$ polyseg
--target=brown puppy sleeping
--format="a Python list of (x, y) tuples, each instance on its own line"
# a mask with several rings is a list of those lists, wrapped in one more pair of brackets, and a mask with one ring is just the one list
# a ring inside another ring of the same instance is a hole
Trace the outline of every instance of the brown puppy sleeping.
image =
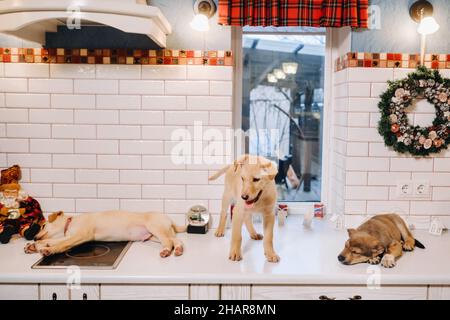
[(367, 262), (371, 264), (377, 264), (381, 262), (382, 266), (389, 268), (394, 267), (398, 258), (402, 256), (402, 251), (413, 251), (415, 246), (424, 249), (424, 245), (414, 238), (407, 226), (401, 217), (396, 214), (386, 214), (375, 216), (356, 229), (348, 229), (349, 239), (346, 243), (344, 249), (338, 257), (338, 260), (345, 265), (349, 265)]

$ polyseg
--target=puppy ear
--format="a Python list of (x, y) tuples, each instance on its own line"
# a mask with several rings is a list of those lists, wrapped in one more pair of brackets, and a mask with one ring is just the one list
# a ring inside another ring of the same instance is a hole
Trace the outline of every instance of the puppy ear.
[(57, 218), (62, 216), (64, 215), (63, 211), (58, 211), (60, 212), (51, 213), (53, 214), (49, 215), (48, 220), (50, 223), (54, 222)]
[(235, 160), (233, 165), (234, 167), (234, 171), (235, 173), (239, 170), (242, 165), (242, 163), (238, 162), (240, 161)]
[(347, 231), (350, 238), (356, 231), (355, 229), (347, 229)]
[(273, 180), (276, 176), (278, 173), (278, 169), (275, 163), (271, 161), (269, 161), (261, 165), (261, 167), (263, 170), (263, 175), (267, 175), (267, 177), (271, 180)]

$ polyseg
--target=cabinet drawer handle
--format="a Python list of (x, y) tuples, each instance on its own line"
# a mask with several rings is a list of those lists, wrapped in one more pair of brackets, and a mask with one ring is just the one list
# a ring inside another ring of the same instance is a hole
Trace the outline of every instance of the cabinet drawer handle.
[(356, 295), (354, 296), (349, 298), (349, 300), (362, 300), (362, 296), (358, 295)]
[(323, 295), (319, 297), (319, 300), (336, 300), (336, 298), (332, 297), (331, 298), (325, 295)]
[(52, 295), (52, 300), (57, 300), (57, 295), (58, 294), (54, 293)]
[(83, 293), (82, 299), (84, 300), (88, 300), (87, 294), (85, 293)]

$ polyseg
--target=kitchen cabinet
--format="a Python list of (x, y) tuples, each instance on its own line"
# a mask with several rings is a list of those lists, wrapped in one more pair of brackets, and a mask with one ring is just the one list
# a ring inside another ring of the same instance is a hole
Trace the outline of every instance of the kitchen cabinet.
[(68, 300), (70, 299), (69, 290), (66, 284), (41, 284), (40, 287), (40, 299), (43, 300)]
[(251, 298), (251, 286), (249, 285), (222, 285), (221, 288), (221, 299), (224, 300), (250, 300)]
[(39, 286), (36, 284), (0, 284), (0, 300), (39, 300)]
[(83, 285), (79, 287), (81, 288), (72, 288), (70, 291), (70, 299), (73, 300), (99, 300), (100, 298), (100, 286), (98, 285)]
[(427, 300), (427, 286), (384, 286), (378, 289), (370, 289), (365, 286), (285, 286), (272, 286), (256, 285), (252, 287), (252, 299), (257, 300), (346, 300)]
[(430, 286), (429, 288), (428, 295), (428, 299), (431, 300), (450, 300), (450, 286)]
[(167, 300), (185, 300), (189, 299), (189, 285), (101, 285), (100, 290), (100, 295), (102, 300)]
[(190, 285), (190, 300), (219, 300), (220, 298), (220, 286), (218, 285)]

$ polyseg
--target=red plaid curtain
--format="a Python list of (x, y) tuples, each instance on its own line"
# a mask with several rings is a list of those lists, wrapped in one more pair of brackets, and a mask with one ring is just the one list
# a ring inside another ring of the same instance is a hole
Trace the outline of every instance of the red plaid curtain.
[(350, 26), (356, 28), (368, 28), (368, 12), (369, 0), (219, 0), (218, 8), (219, 14), (219, 24), (235, 26), (299, 26), (322, 27), (339, 27)]

